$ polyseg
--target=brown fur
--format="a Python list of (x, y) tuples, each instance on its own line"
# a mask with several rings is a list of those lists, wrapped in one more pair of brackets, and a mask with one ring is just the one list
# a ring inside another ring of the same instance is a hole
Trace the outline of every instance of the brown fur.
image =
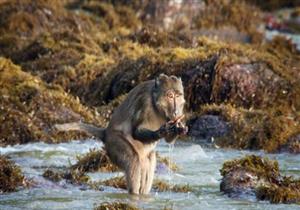
[[(105, 138), (104, 136), (105, 147), (112, 162), (122, 169), (125, 173), (129, 192), (135, 194), (148, 194), (151, 189), (156, 163), (155, 148), (159, 139), (164, 137), (168, 142), (172, 142), (176, 137), (184, 132), (184, 125), (180, 122), (172, 123), (183, 114), (184, 100), (182, 83), (180, 79), (174, 76), (167, 76), (163, 74), (156, 80), (151, 80), (140, 84), (131, 90), (124, 102), (114, 111), (110, 122), (105, 131)], [(175, 97), (169, 97), (170, 95)]]

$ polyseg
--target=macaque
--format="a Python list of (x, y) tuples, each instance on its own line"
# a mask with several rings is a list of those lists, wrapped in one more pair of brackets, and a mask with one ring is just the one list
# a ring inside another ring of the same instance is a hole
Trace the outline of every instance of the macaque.
[(140, 84), (130, 91), (126, 99), (120, 106), (115, 109), (111, 119), (107, 128), (103, 129), (80, 123), (70, 123), (55, 126), (60, 130), (84, 130), (102, 139), (105, 145), (106, 151), (112, 162), (125, 172), (128, 191), (132, 194), (148, 194), (152, 186), (156, 164), (156, 157), (155, 148), (159, 140), (163, 138), (169, 143), (173, 143), (179, 135), (183, 135), (187, 133), (187, 129), (181, 120), (184, 116), (183, 112), (185, 103), (184, 95), (184, 91), (181, 79), (175, 76), (169, 76), (162, 74), (154, 80), (147, 81)]

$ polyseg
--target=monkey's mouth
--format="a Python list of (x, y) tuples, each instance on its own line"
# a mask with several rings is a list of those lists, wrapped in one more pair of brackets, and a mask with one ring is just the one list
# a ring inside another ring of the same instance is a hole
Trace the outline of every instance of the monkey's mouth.
[(183, 115), (176, 117), (172, 119), (169, 119), (167, 120), (173, 123), (176, 123), (180, 121), (184, 118), (184, 113)]

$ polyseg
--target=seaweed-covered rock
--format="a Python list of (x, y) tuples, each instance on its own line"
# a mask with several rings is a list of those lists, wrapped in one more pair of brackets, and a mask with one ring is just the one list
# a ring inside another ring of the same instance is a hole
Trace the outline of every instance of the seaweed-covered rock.
[(1, 100), (0, 115), (0, 144), (3, 145), (21, 143), (26, 143), (32, 141), (40, 141), (55, 142), (59, 139), (66, 139), (79, 138), (88, 135), (78, 132), (74, 132), (67, 135), (64, 133), (59, 133), (52, 129), (54, 124), (63, 122), (84, 120), (91, 123), (95, 123), (101, 126), (101, 117), (96, 117), (92, 111), (80, 104), (80, 102), (73, 97), (70, 96), (59, 87), (47, 85), (37, 77), (35, 77), (21, 70), (21, 68), (13, 64), (11, 61), (4, 58), (0, 58), (0, 96)]
[(118, 171), (118, 167), (111, 162), (108, 156), (105, 151), (104, 149), (96, 150), (94, 149), (88, 152), (85, 156), (79, 157), (77, 163), (71, 166), (70, 169), (72, 170), (76, 170), (80, 171), (84, 173), (89, 172), (101, 171), (102, 172), (113, 172)]
[(96, 210), (138, 210), (140, 209), (127, 203), (115, 202), (111, 203), (105, 202), (103, 203), (102, 203), (98, 206), (93, 209)]
[(295, 178), (291, 177), (282, 176), (279, 172), (279, 167), (277, 161), (272, 161), (266, 158), (262, 158), (258, 156), (252, 155), (243, 158), (229, 161), (225, 162), (220, 172), (223, 177), (220, 186), (220, 190), (226, 194), (232, 197), (236, 197), (253, 196), (260, 200), (268, 200), (273, 203), (298, 203), (300, 200), (300, 180)]
[[(248, 149), (263, 149), (269, 152), (277, 152), (286, 145), (290, 138), (299, 133), (300, 127), (297, 118), (289, 118), (283, 113), (272, 110), (251, 110), (235, 107), (231, 105), (220, 105), (213, 104), (204, 106), (203, 107), (198, 115), (201, 119), (201, 116), (212, 115), (219, 117), (224, 120), (231, 129), (224, 136), (216, 137), (215, 142), (218, 146), (225, 147)], [(190, 127), (193, 128), (193, 122), (199, 118), (194, 116), (194, 120), (191, 120)], [(213, 124), (208, 125), (213, 127)]]
[(10, 192), (15, 191), (18, 187), (23, 186), (24, 181), (24, 177), (19, 166), (15, 165), (11, 160), (7, 159), (7, 157), (0, 155), (0, 193)]
[(265, 65), (267, 64), (254, 63), (250, 64), (234, 64), (226, 66), (219, 68), (216, 74), (213, 92), (213, 98), (216, 103), (225, 102), (230, 102), (235, 104), (239, 106), (247, 107), (256, 106), (268, 106), (274, 103), (274, 101), (278, 101), (284, 98), (288, 99), (288, 96), (284, 96), (289, 94), (291, 86), (288, 81), (282, 78)]
[(45, 178), (54, 182), (59, 182), (63, 179), (72, 184), (79, 185), (86, 185), (89, 183), (90, 179), (84, 172), (77, 170), (71, 170), (69, 169), (65, 171), (60, 170), (56, 170), (48, 169), (41, 175)]

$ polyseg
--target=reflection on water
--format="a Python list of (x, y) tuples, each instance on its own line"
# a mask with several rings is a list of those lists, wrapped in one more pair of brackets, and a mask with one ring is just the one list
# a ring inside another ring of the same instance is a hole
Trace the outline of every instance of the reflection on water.
[[(173, 193), (169, 192), (157, 193), (153, 192), (151, 196), (139, 198), (135, 198), (127, 194), (125, 190), (116, 189), (111, 187), (105, 187), (103, 191), (98, 191), (86, 189), (83, 191), (80, 186), (71, 185), (64, 182), (54, 183), (46, 180), (40, 175), (49, 167), (64, 168), (75, 162), (78, 155), (86, 153), (92, 148), (101, 148), (102, 143), (94, 140), (88, 140), (86, 141), (76, 141), (54, 145), (39, 143), (2, 148), (0, 148), (0, 153), (8, 155), (21, 166), (26, 176), (34, 179), (39, 184), (34, 188), (21, 190), (17, 192), (3, 195), (0, 198), (0, 209), (93, 209), (94, 206), (105, 201), (122, 201), (131, 203), (145, 209), (162, 209), (166, 207), (177, 209), (273, 209), (295, 209), (299, 207), (295, 205), (272, 205), (266, 202), (259, 202), (248, 200), (240, 200), (231, 199), (219, 192), (219, 188), (220, 176), (219, 171), (224, 161), (246, 155), (255, 152), (219, 149), (203, 148), (197, 144), (177, 142), (174, 149), (169, 153), (170, 149), (168, 145), (163, 142), (158, 145), (158, 151), (164, 156), (170, 156), (180, 167), (180, 171), (171, 173), (167, 171), (156, 175), (161, 179), (169, 180), (174, 184), (188, 184), (196, 190), (191, 193)], [(277, 159), (284, 174), (292, 174), (300, 177), (300, 156), (288, 154), (266, 155), (273, 159)], [(89, 173), (93, 180), (106, 179), (120, 174), (118, 173)], [(261, 151), (254, 154), (265, 155)]]

